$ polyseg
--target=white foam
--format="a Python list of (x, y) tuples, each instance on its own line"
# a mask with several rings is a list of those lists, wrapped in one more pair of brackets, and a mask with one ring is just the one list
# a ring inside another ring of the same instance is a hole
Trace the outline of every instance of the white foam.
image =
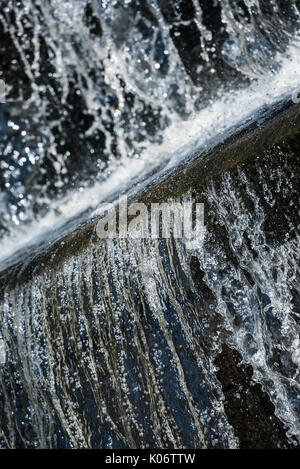
[(6, 360), (6, 353), (4, 340), (1, 337), (0, 339), (0, 365), (3, 364), (5, 364)]
[[(26, 245), (43, 236), (46, 232), (57, 228), (73, 217), (88, 209), (96, 210), (98, 204), (104, 200), (111, 194), (119, 190), (131, 181), (135, 182), (137, 191), (141, 186), (136, 180), (152, 167), (164, 161), (168, 161), (167, 168), (175, 166), (197, 148), (202, 146), (211, 138), (220, 134), (224, 135), (233, 126), (243, 122), (263, 106), (269, 106), (277, 99), (284, 96), (290, 96), (291, 101), (293, 92), (300, 87), (300, 52), (297, 45), (291, 45), (287, 52), (276, 60), (281, 64), (279, 70), (272, 75), (268, 74), (253, 83), (248, 87), (238, 91), (232, 91), (221, 96), (210, 105), (184, 122), (178, 118), (171, 126), (164, 131), (162, 144), (158, 145), (149, 144), (139, 159), (124, 158), (120, 163), (109, 166), (110, 176), (103, 182), (97, 182), (91, 187), (69, 193), (65, 198), (53, 202), (46, 216), (27, 226), (21, 226), (16, 228), (13, 234), (3, 239), (0, 260), (2, 261)], [(60, 216), (56, 215), (59, 210)]]

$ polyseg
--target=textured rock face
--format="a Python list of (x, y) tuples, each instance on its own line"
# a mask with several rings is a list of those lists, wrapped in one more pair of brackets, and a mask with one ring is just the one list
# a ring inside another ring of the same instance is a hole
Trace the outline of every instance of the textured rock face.
[(204, 202), (206, 231), (204, 245), (196, 237), (190, 246), (184, 239), (160, 239), (99, 241), (95, 235), (95, 220), (80, 224), (77, 231), (53, 243), (48, 250), (32, 249), (22, 260), (16, 259), (1, 275), (1, 311), (0, 334), (5, 343), (6, 361), (0, 368), (1, 447), (81, 447), (242, 448), (295, 447), (299, 436), (299, 220), (299, 107), (281, 103), (244, 129), (205, 154), (193, 156), (185, 165), (152, 181), (136, 200), (150, 202), (191, 195), (197, 202)]
[(275, 408), (270, 401), (269, 396), (261, 390), (261, 386), (253, 382), (252, 377), (253, 372), (251, 368), (242, 364), (242, 357), (235, 351), (226, 346), (224, 346), (216, 361), (218, 368), (217, 376), (222, 384), (222, 388), (225, 398), (224, 406), (229, 423), (233, 426), (235, 433), (239, 440), (239, 449), (274, 449), (278, 448), (285, 449), (294, 448), (294, 445), (289, 442), (286, 436), (282, 422), (274, 415)]

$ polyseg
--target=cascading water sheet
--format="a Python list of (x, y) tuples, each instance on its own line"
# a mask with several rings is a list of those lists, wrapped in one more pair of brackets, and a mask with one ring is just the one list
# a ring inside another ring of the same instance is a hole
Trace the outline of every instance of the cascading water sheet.
[[(0, 448), (233, 448), (263, 446), (288, 448), (300, 446), (299, 383), (300, 336), (299, 257), (299, 158), (295, 135), (280, 135), (279, 123), (272, 131), (275, 143), (261, 151), (258, 126), (282, 111), (280, 106), (290, 108), (300, 75), (299, 36), (299, 1), (164, 0), (127, 1), (109, 0), (1, 0), (0, 21), (1, 76), (5, 83), (5, 103), (0, 104), (0, 245)], [(99, 203), (106, 200), (115, 202), (120, 192), (138, 200), (140, 192), (164, 198), (164, 178), (178, 173), (175, 187), (170, 188), (181, 196), (163, 201), (176, 203), (194, 199), (205, 206), (205, 226), (187, 239), (172, 232), (170, 238), (133, 237), (95, 240), (95, 233), (80, 245), (75, 236), (99, 215)], [(201, 184), (182, 190), (180, 185), (190, 162), (206, 157), (213, 147), (216, 160), (203, 188)], [(255, 128), (258, 134), (240, 147), (252, 158), (232, 164), (237, 155), (225, 146), (229, 138), (243, 139), (246, 128)], [(66, 224), (60, 248), (63, 252), (58, 262), (51, 245)], [(221, 175), (216, 170), (221, 152), (228, 163)], [(298, 131), (296, 117), (290, 127)]]

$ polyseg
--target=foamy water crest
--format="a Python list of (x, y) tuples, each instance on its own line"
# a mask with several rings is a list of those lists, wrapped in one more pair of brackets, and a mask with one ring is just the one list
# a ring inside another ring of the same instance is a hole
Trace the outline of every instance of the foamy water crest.
[[(288, 448), (300, 441), (299, 416), (299, 193), (299, 174), (294, 168), (298, 155), (293, 138), (268, 147), (266, 151), (201, 186), (197, 180), (181, 194), (183, 202), (204, 204), (205, 222), (186, 237), (177, 236), (171, 230), (167, 237), (113, 237), (105, 240), (94, 237), (83, 239), (87, 232), (79, 222), (98, 215), (102, 202), (118, 203), (120, 193), (137, 202), (139, 191), (147, 187), (151, 191), (168, 171), (177, 180), (188, 177), (183, 165), (221, 142), (253, 122), (259, 123), (276, 108), (277, 115), (263, 127), (249, 134), (249, 139), (267, 133), (292, 115), (296, 108), (282, 109), (300, 86), (299, 14), (296, 1), (166, 0), (125, 1), (111, 0), (2, 0), (0, 15), (1, 49), (5, 49), (1, 78), (5, 83), (5, 103), (0, 103), (0, 197), (1, 287), (0, 306), (0, 448), (231, 448), (267, 445)], [(46, 249), (76, 227), (75, 232), (56, 249)], [(180, 203), (173, 194), (169, 202)]]
[(215, 143), (229, 136), (231, 130), (237, 125), (243, 125), (250, 117), (254, 119), (256, 111), (260, 110), (262, 106), (269, 106), (284, 97), (291, 100), (294, 92), (300, 85), (300, 53), (297, 44), (289, 47), (288, 51), (277, 58), (280, 68), (276, 73), (266, 75), (256, 80), (248, 87), (238, 91), (224, 92), (219, 92), (215, 101), (208, 105), (202, 110), (192, 114), (191, 118), (183, 121), (180, 117), (174, 118), (172, 123), (161, 133), (162, 143), (144, 142), (145, 147), (137, 159), (125, 157), (120, 161), (111, 161), (109, 168), (102, 173), (102, 179), (93, 183), (88, 187), (83, 187), (76, 191), (71, 189), (67, 195), (57, 200), (49, 201), (47, 214), (30, 223), (13, 226), (9, 235), (4, 237), (2, 241), (4, 248), (0, 257), (4, 259), (26, 244), (50, 230), (54, 230), (65, 223), (68, 219), (89, 210), (91, 215), (96, 213), (97, 205), (104, 201), (110, 196), (133, 185), (136, 191), (142, 189), (143, 185), (142, 179), (154, 166), (162, 164), (161, 172), (175, 166), (195, 152), (205, 150), (213, 138)]
[[(201, 149), (209, 139), (225, 133), (232, 126), (242, 122), (259, 107), (270, 104), (282, 95), (291, 93), (298, 86), (300, 69), (297, 42), (298, 11), (293, 1), (282, 11), (275, 0), (269, 6), (248, 0), (243, 8), (233, 5), (228, 1), (218, 2), (208, 11), (204, 2), (193, 0), (185, 10), (179, 1), (167, 6), (158, 1), (137, 3), (110, 1), (50, 2), (23, 0), (17, 4), (5, 0), (0, 17), (8, 57), (12, 53), (16, 58), (8, 62), (4, 76), (7, 89), (6, 105), (2, 110), (2, 129), (0, 143), (4, 158), (1, 163), (2, 191), (1, 228), (4, 258), (33, 238), (90, 208), (94, 210), (100, 201), (129, 184), (136, 183), (151, 168), (168, 161), (169, 166), (175, 165), (196, 149)], [(193, 34), (195, 45), (187, 51), (185, 43)], [(209, 16), (211, 10), (215, 14), (214, 21)]]

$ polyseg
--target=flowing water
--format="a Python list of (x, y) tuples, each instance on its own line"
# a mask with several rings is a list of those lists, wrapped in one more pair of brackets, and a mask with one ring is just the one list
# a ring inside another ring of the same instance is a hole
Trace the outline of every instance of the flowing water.
[[(224, 236), (209, 224), (206, 231), (188, 243), (183, 239), (125, 239), (94, 243), (82, 252), (67, 258), (61, 265), (38, 274), (28, 280), (2, 289), (0, 316), (0, 447), (101, 447), (105, 448), (164, 447), (239, 447), (240, 441), (227, 415), (224, 394), (216, 363), (224, 342), (239, 353), (242, 361), (253, 368), (253, 379), (267, 393), (292, 445), (300, 440), (299, 411), (299, 235), (294, 221), (287, 216), (284, 222), (293, 234), (273, 244), (266, 230), (266, 203), (271, 211), (279, 191), (297, 208), (298, 178), (289, 165), (289, 155), (278, 150), (280, 165), (262, 169), (258, 166), (254, 180), (241, 169), (236, 178), (225, 172), (218, 188), (213, 185), (204, 193), (206, 212), (213, 213)], [(299, 82), (300, 64), (298, 49), (298, 1), (171, 1), (1, 0), (0, 29), (3, 74), (6, 84), (6, 104), (1, 105), (1, 210), (2, 264), (29, 240), (83, 212), (93, 213), (99, 202), (115, 192), (131, 189), (154, 167), (174, 167), (196, 149), (204, 149), (211, 138), (216, 143), (232, 126), (244, 123), (258, 108), (294, 91)], [(263, 187), (263, 198), (255, 186)]]

